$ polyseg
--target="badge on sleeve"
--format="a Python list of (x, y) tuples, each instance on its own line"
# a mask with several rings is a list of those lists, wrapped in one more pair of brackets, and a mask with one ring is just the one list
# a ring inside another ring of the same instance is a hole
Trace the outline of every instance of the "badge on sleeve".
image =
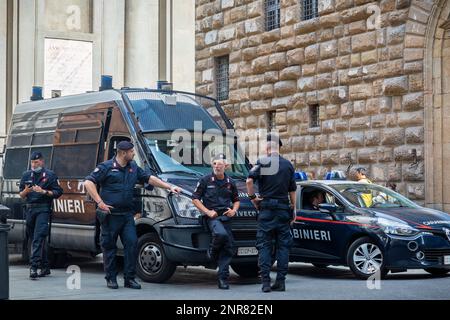
[(98, 169), (97, 167), (94, 171), (94, 173), (96, 173), (100, 171), (99, 167)]

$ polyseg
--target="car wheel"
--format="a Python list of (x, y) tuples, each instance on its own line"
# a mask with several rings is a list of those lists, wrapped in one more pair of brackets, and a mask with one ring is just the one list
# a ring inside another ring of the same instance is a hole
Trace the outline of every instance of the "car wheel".
[(259, 268), (257, 262), (253, 262), (255, 263), (237, 263), (231, 264), (232, 269), (241, 277), (244, 278), (254, 278), (258, 277), (259, 272)]
[(448, 274), (450, 271), (450, 269), (442, 268), (426, 268), (425, 271), (433, 275), (434, 276), (442, 276)]
[(322, 269), (326, 268), (330, 265), (327, 264), (319, 263), (313, 263), (313, 266), (317, 268)]
[(364, 237), (356, 240), (350, 246), (347, 255), (347, 261), (348, 265), (355, 276), (360, 279), (367, 279), (379, 271), (381, 272), (381, 278), (385, 277), (388, 271), (385, 267), (385, 262), (383, 252), (377, 244), (373, 240), (368, 237)]
[(141, 236), (138, 240), (138, 249), (137, 274), (143, 281), (148, 282), (161, 283), (166, 281), (174, 274), (177, 265), (168, 259), (165, 253), (161, 242), (157, 234), (153, 233), (149, 233)]

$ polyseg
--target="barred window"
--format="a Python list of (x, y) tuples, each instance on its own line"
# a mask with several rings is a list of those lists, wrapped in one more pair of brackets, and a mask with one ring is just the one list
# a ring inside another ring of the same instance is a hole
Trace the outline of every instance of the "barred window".
[(319, 105), (310, 105), (309, 108), (309, 118), (310, 128), (318, 127), (320, 126), (319, 119)]
[(302, 10), (302, 16), (303, 20), (307, 20), (312, 19), (318, 17), (318, 0), (301, 0), (303, 1)]
[(266, 0), (265, 2), (266, 18), (266, 31), (270, 31), (274, 29), (280, 28), (280, 0)]
[(267, 113), (267, 128), (269, 132), (276, 129), (276, 121), (275, 123), (276, 115), (276, 111), (270, 111), (268, 112)]
[(217, 99), (220, 101), (228, 99), (229, 95), (229, 56), (217, 57), (215, 62), (216, 68), (216, 87)]

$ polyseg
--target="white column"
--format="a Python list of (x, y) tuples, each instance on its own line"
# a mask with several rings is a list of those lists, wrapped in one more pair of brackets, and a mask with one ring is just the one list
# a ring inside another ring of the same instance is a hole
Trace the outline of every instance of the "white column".
[(174, 89), (191, 92), (195, 92), (195, 0), (173, 0), (172, 15), (173, 13), (172, 24), (172, 80), (174, 84)]
[(36, 27), (36, 0), (21, 0), (19, 3), (19, 37), (18, 41), (20, 50), (18, 60), (18, 103), (29, 101), (32, 91), (32, 86), (35, 85), (35, 57), (36, 59), (35, 51)]
[(102, 67), (102, 74), (113, 76), (113, 86), (116, 88), (120, 88), (124, 86), (124, 75), (125, 41), (125, 0), (108, 0), (107, 5), (104, 6), (103, 10), (102, 45), (103, 56)]
[(1, 136), (5, 136), (6, 132), (6, 84), (7, 78), (6, 80), (7, 71), (6, 67), (7, 59), (7, 0), (0, 0), (0, 149), (0, 151), (3, 145), (3, 140)]
[(159, 34), (159, 9), (158, 0), (127, 0), (126, 2), (125, 57), (125, 85), (132, 87), (150, 87), (154, 88), (158, 79), (159, 48), (158, 44)]

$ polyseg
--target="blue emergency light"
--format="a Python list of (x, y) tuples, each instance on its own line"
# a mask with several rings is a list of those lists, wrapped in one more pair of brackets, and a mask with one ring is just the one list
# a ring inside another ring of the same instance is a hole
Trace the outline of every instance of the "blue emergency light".
[(43, 94), (43, 88), (39, 86), (33, 86), (32, 89), (32, 96), (30, 98), (31, 101), (36, 101), (43, 100), (42, 92)]
[(99, 89), (99, 91), (101, 91), (113, 89), (112, 83), (113, 81), (113, 77), (108, 75), (102, 75), (101, 78), (101, 85)]
[(331, 172), (327, 172), (324, 177), (325, 180), (346, 180), (346, 176), (344, 172), (342, 171), (329, 171)]
[(299, 172), (295, 172), (294, 174), (295, 180), (301, 181), (305, 181), (308, 180), (308, 176), (307, 176), (306, 172), (301, 171)]
[(161, 80), (157, 81), (157, 89), (163, 91), (172, 91), (173, 89), (173, 84), (168, 82), (169, 81), (164, 80)]

